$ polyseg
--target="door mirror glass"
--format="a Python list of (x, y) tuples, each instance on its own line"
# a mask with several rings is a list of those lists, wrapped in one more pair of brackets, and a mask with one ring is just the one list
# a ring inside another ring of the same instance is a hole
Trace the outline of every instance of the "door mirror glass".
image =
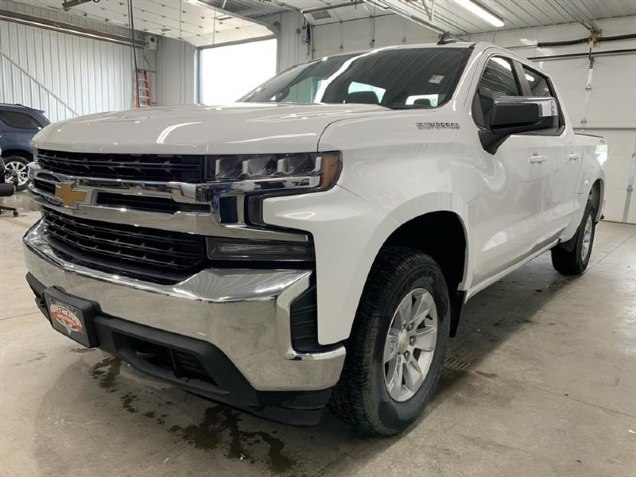
[(537, 131), (556, 131), (559, 126), (559, 118), (558, 103), (554, 97), (521, 97), (503, 96), (496, 99), (493, 104), (489, 127), (479, 132), (480, 141), (485, 150), (493, 154), (509, 135)]

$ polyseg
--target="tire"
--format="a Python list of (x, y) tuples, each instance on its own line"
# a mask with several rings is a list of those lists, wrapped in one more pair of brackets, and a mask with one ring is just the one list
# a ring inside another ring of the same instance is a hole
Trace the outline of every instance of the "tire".
[(588, 200), (584, 213), (582, 221), (574, 238), (568, 243), (554, 247), (551, 251), (552, 264), (556, 271), (565, 275), (580, 275), (585, 271), (588, 265), (594, 242), (596, 222), (595, 224), (596, 211), (592, 202)]
[[(12, 170), (18, 172), (18, 176), (19, 182), (16, 188), (17, 191), (21, 191), (26, 190), (30, 182), (28, 178), (28, 170), (27, 166), (31, 160), (19, 155), (10, 155), (12, 156), (3, 157), (3, 161), (5, 162), (5, 167), (7, 171)], [(6, 175), (6, 181), (10, 181), (10, 175)]]
[[(431, 257), (417, 250), (403, 247), (386, 247), (380, 254), (373, 266), (363, 293), (347, 348), (347, 355), (341, 379), (334, 389), (329, 405), (332, 412), (355, 428), (358, 433), (365, 436), (378, 435), (389, 436), (403, 431), (421, 416), (437, 385), (441, 373), (450, 330), (450, 305), (448, 288), (441, 269)], [(402, 316), (415, 316), (414, 322), (422, 320), (418, 326), (405, 329), (400, 325)], [(408, 367), (402, 365), (402, 377), (398, 376), (400, 356), (409, 363)], [(422, 376), (417, 374), (411, 365), (417, 360)], [(428, 351), (411, 347), (416, 346), (426, 347)], [(395, 357), (386, 362), (386, 358), (393, 353)], [(419, 314), (413, 310), (426, 311)]]

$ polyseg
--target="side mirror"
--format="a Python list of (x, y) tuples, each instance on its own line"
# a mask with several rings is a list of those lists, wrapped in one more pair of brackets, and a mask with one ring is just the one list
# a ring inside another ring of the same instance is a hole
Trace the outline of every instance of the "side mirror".
[(480, 131), (480, 139), (485, 150), (493, 154), (502, 143), (509, 135), (535, 131), (553, 131), (557, 129), (559, 124), (559, 113), (556, 100), (551, 97), (513, 97), (506, 96), (495, 99), (491, 114), (490, 129)]

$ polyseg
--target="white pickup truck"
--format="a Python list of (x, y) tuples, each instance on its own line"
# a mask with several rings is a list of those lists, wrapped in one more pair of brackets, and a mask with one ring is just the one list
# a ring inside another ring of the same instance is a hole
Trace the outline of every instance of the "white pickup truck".
[(420, 416), (438, 382), (449, 337), (455, 334), (465, 301), (534, 257), (550, 250), (555, 268), (563, 274), (579, 274), (586, 270), (603, 204), (604, 177), (601, 166), (608, 156), (604, 139), (575, 133), (550, 76), (528, 61), (491, 44), (458, 42), (385, 48), (322, 58), (284, 71), (233, 105), (149, 108), (87, 116), (50, 125), (34, 138), (37, 159), (30, 167), (32, 197), (42, 206), (42, 218), (24, 237), (29, 282), (39, 306), (54, 328), (80, 343), (111, 352), (139, 370), (197, 394), (275, 420), (298, 424), (317, 423), (326, 405), (362, 433), (388, 435), (402, 431)]

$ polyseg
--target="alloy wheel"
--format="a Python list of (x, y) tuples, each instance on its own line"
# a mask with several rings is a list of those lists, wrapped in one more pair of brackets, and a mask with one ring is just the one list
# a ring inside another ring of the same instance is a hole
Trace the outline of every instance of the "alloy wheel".
[(6, 181), (11, 181), (11, 172), (16, 172), (18, 179), (18, 187), (25, 185), (29, 181), (28, 174), (28, 170), (27, 165), (20, 161), (14, 160), (5, 163), (6, 175)]
[(584, 229), (581, 250), (581, 259), (584, 263), (588, 256), (590, 251), (592, 239), (593, 226), (593, 222), (592, 215), (588, 214)]
[(418, 288), (411, 291), (402, 299), (395, 312), (386, 338), (384, 350), (384, 364), (385, 382), (388, 393), (395, 401), (403, 402), (412, 398), (422, 385), (431, 366), (437, 338), (438, 322), (437, 310), (433, 296), (427, 289)]

